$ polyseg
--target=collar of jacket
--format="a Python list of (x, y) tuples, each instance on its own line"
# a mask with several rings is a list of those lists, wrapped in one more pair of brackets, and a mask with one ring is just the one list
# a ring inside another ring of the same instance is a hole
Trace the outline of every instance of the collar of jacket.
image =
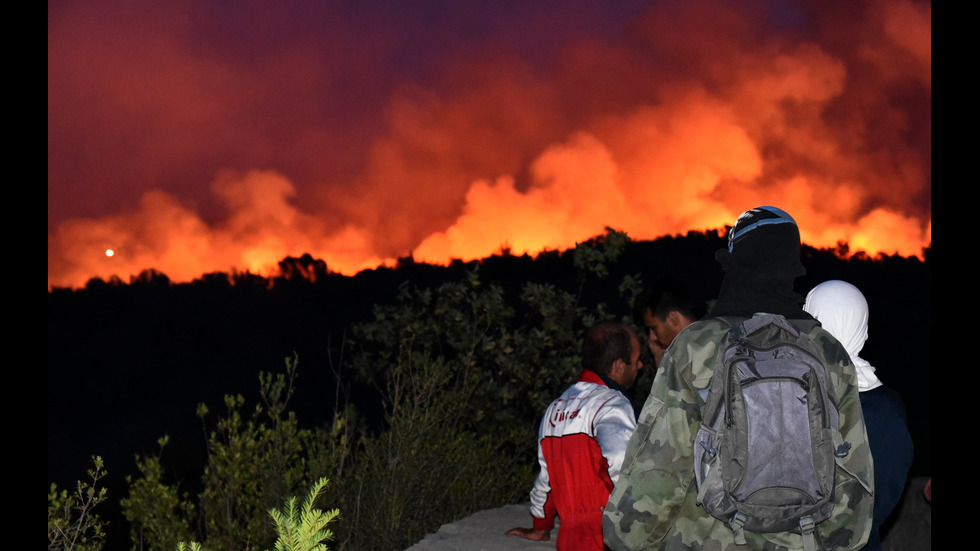
[(625, 394), (625, 389), (619, 384), (607, 377), (603, 375), (588, 369), (584, 369), (576, 382), (587, 382), (597, 384), (601, 384)]

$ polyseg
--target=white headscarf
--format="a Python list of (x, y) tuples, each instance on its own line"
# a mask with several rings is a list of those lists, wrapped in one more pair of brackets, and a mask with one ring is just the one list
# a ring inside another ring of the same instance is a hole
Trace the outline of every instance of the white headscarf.
[(868, 337), (869, 308), (865, 297), (854, 285), (840, 280), (828, 280), (814, 287), (807, 295), (803, 309), (819, 321), (824, 328), (840, 341), (848, 353), (857, 370), (859, 391), (864, 392), (883, 385), (874, 373), (876, 369), (859, 356)]

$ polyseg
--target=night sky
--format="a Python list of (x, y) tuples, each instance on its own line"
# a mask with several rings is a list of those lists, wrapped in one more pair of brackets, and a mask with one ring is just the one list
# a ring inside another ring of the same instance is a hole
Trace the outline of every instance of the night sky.
[(418, 261), (482, 258), (507, 248), (516, 253), (569, 248), (612, 227), (639, 239), (723, 227), (745, 210), (764, 203), (779, 206), (797, 218), (805, 242), (822, 248), (846, 241), (852, 250), (918, 255), (931, 244), (931, 3), (910, 0), (816, 1), (499, 0), (492, 2), (344, 0), (324, 1), (48, 1), (48, 287), (81, 287), (90, 277), (129, 276), (151, 267), (179, 282), (230, 269), (267, 273), (284, 257), (309, 253), (346, 275), (411, 255)]

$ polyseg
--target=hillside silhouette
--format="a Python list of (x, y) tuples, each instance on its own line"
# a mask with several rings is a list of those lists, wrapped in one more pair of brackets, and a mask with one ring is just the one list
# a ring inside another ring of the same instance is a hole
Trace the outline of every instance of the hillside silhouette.
[[(501, 254), (475, 261), (436, 266), (403, 259), (395, 267), (366, 270), (354, 276), (335, 275), (323, 261), (306, 256), (281, 260), (279, 276), (263, 277), (248, 273), (211, 273), (189, 283), (173, 284), (165, 274), (149, 270), (128, 281), (92, 279), (83, 289), (54, 289), (48, 292), (48, 480), (66, 488), (84, 478), (90, 455), (102, 455), (109, 473), (107, 486), (116, 499), (126, 494), (125, 475), (136, 475), (135, 455), (157, 455), (159, 437), (171, 436), (163, 463), (177, 480), (193, 481), (205, 459), (205, 431), (194, 411), (200, 402), (218, 411), (226, 394), (243, 394), (251, 404), (258, 400), (258, 373), (278, 371), (287, 356), (298, 355), (300, 380), (291, 406), (305, 425), (315, 426), (331, 419), (338, 390), (334, 372), (344, 368), (343, 340), (351, 325), (371, 319), (374, 305), (393, 303), (401, 286), (430, 287), (464, 278), (467, 273), (477, 269), (481, 283), (500, 285), (515, 304), (522, 284), (537, 281), (579, 293), (580, 303), (588, 308), (602, 302), (615, 315), (628, 315), (632, 307), (623, 301), (616, 286), (627, 275), (636, 274), (648, 283), (664, 275), (683, 280), (693, 294), (709, 300), (716, 296), (723, 274), (713, 255), (726, 241), (715, 232), (691, 232), (686, 235), (629, 243), (607, 277), (598, 282), (583, 280), (573, 264), (572, 251), (547, 251), (536, 256)], [(910, 477), (931, 475), (931, 250), (925, 250), (924, 259), (890, 256), (841, 258), (833, 251), (804, 247), (805, 275), (796, 281), (796, 290), (802, 294), (825, 279), (843, 279), (861, 288), (871, 306), (870, 337), (861, 355), (875, 366), (882, 381), (899, 392), (906, 402), (916, 456)], [(371, 389), (346, 379), (350, 400), (371, 421), (380, 423), (378, 398)], [(111, 506), (104, 514), (112, 522), (121, 522)]]

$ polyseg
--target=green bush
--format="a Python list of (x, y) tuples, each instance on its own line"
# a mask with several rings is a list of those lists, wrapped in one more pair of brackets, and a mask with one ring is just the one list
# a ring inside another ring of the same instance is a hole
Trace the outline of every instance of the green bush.
[[(283, 512), (274, 508), (268, 512), (274, 524), (277, 537), (274, 546), (275, 551), (327, 551), (328, 547), (323, 541), (332, 539), (334, 533), (326, 526), (339, 516), (339, 510), (335, 509), (325, 512), (314, 508), (314, 504), (328, 482), (326, 478), (320, 478), (312, 487), (300, 511), (296, 507), (296, 497), (287, 498)], [(175, 544), (177, 551), (206, 551), (204, 546), (195, 541), (187, 542), (179, 541)]]
[[(509, 297), (501, 286), (484, 284), (475, 269), (459, 280), (430, 289), (403, 285), (394, 304), (375, 305), (373, 320), (353, 326), (342, 346), (353, 351), (349, 366), (331, 366), (339, 379), (374, 386), (381, 398), (383, 426), (368, 428), (361, 413), (349, 403), (338, 403), (331, 422), (313, 429), (303, 428), (288, 406), (297, 382), (298, 357), (286, 358), (284, 373), (259, 375), (261, 403), (248, 414), (243, 396), (225, 396), (225, 413), (209, 426), (209, 409), (203, 404), (197, 409), (207, 434), (207, 463), (196, 495), (180, 491), (179, 483), (164, 480), (161, 457), (137, 458), (139, 477), (128, 479), (129, 495), (120, 501), (135, 550), (204, 549), (215, 551), (326, 549), (323, 539), (332, 539), (338, 550), (383, 551), (406, 548), (442, 525), (477, 511), (525, 500), (536, 471), (536, 435), (538, 422), (548, 403), (578, 375), (581, 334), (592, 323), (612, 316), (603, 302), (584, 309), (580, 302), (584, 287), (608, 275), (607, 263), (616, 261), (627, 239), (625, 234), (610, 231), (608, 235), (577, 246), (574, 258), (579, 287), (568, 291), (548, 283), (525, 283), (516, 297)], [(53, 532), (61, 542), (72, 528), (88, 549), (99, 549), (102, 528), (90, 511), (105, 496), (80, 485), (74, 502), (65, 493), (49, 495), (49, 549), (71, 549), (51, 546)], [(638, 278), (626, 276), (617, 289), (621, 297), (632, 303), (641, 284)], [(324, 514), (311, 508), (320, 495), (337, 508)], [(301, 511), (296, 511), (294, 497), (303, 488), (313, 488)], [(77, 510), (82, 516), (53, 515), (53, 511)], [(335, 530), (323, 531), (327, 523), (337, 519)], [(272, 508), (286, 502), (283, 513)], [(168, 441), (160, 438), (161, 455)]]
[(364, 439), (359, 447), (357, 466), (344, 481), (346, 495), (341, 507), (355, 515), (344, 519), (345, 536), (344, 543), (354, 549), (399, 549), (407, 547), (444, 523), (478, 510), (507, 503), (527, 491), (531, 478), (528, 464), (514, 462), (508, 455), (506, 447), (492, 435), (480, 435), (463, 429), (463, 413), (469, 409), (471, 392), (462, 383), (458, 393), (446, 391), (440, 388), (455, 375), (444, 360), (419, 357), (396, 364), (388, 395), (392, 400), (387, 417), (388, 427), (378, 435)]
[(70, 493), (66, 490), (59, 490), (55, 484), (50, 485), (48, 496), (48, 551), (96, 551), (101, 549), (105, 539), (105, 529), (107, 525), (94, 511), (95, 507), (106, 500), (106, 488), (97, 488), (98, 483), (106, 474), (102, 458), (98, 456), (91, 457), (94, 468), (87, 471), (93, 483), (78, 481), (74, 492)]
[[(515, 301), (499, 285), (484, 285), (475, 269), (461, 280), (423, 289), (403, 285), (394, 304), (374, 306), (374, 320), (353, 327), (349, 347), (355, 351), (353, 365), (356, 377), (373, 385), (383, 396), (386, 425), (380, 434), (363, 438), (353, 451), (356, 467), (342, 480), (341, 510), (353, 512), (344, 519), (342, 544), (365, 550), (385, 550), (406, 548), (441, 525), (480, 510), (525, 500), (536, 472), (536, 432), (544, 408), (578, 375), (581, 336), (585, 328), (606, 315), (602, 303), (592, 312), (579, 305), (581, 286), (575, 294), (550, 284), (526, 283)], [(597, 239), (575, 249), (581, 285), (607, 273), (604, 263), (616, 260), (625, 242), (625, 235), (612, 233), (609, 239)], [(619, 291), (635, 298), (639, 285), (638, 279), (628, 278)]]
[[(300, 428), (296, 413), (288, 410), (288, 403), (293, 394), (297, 377), (298, 357), (285, 359), (285, 371), (274, 376), (265, 372), (259, 374), (261, 404), (256, 406), (249, 416), (242, 413), (246, 401), (241, 395), (225, 397), (226, 414), (217, 420), (208, 438), (208, 460), (202, 476), (203, 490), (197, 496), (179, 495), (176, 487), (163, 481), (158, 458), (136, 458), (141, 477), (129, 481), (130, 495), (121, 501), (124, 515), (130, 523), (131, 538), (137, 549), (156, 551), (172, 550), (178, 541), (201, 541), (211, 551), (236, 551), (269, 547), (279, 534), (265, 513), (322, 476), (312, 474), (308, 458), (318, 457), (317, 466), (330, 465), (323, 455), (328, 452), (327, 439), (309, 430)], [(205, 425), (210, 411), (203, 403), (197, 411)], [(168, 441), (166, 437), (160, 440), (161, 452)]]
[[(194, 517), (195, 508), (187, 495), (179, 496), (175, 487), (165, 484), (162, 480), (163, 471), (159, 457), (142, 458), (137, 456), (136, 461), (141, 477), (135, 480), (127, 476), (130, 493), (129, 497), (119, 500), (125, 517), (130, 523), (130, 538), (135, 548), (159, 551), (168, 551), (173, 549), (177, 542), (191, 539), (191, 531), (190, 524)], [(168, 437), (163, 437), (158, 442), (162, 451), (168, 443)]]
[(271, 509), (269, 514), (274, 522), (278, 536), (274, 547), (275, 551), (327, 551), (327, 546), (322, 541), (333, 539), (333, 532), (326, 526), (339, 516), (339, 510), (335, 509), (324, 512), (313, 507), (317, 499), (328, 482), (326, 478), (320, 478), (313, 486), (304, 502), (301, 510), (296, 510), (296, 498), (292, 497), (287, 500), (284, 510)]

